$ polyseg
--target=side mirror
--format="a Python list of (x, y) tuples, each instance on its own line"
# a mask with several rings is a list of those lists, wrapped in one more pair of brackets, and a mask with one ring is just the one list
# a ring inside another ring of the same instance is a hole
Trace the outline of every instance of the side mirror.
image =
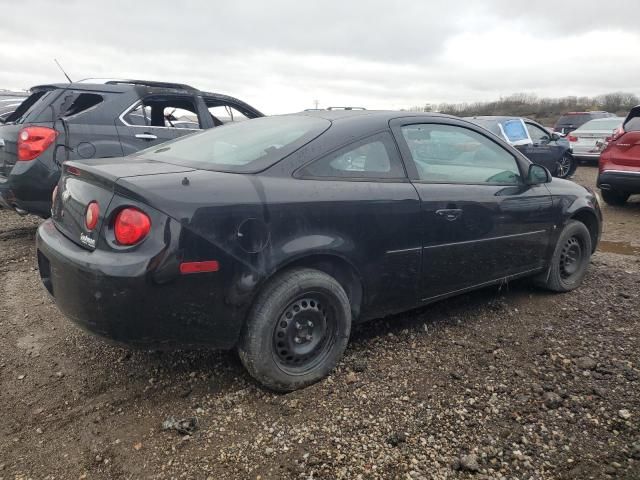
[(552, 177), (550, 172), (544, 167), (540, 165), (536, 164), (531, 164), (529, 167), (527, 177), (527, 185), (536, 185), (551, 182)]
[(551, 139), (554, 141), (556, 141), (563, 137), (563, 136), (558, 134), (558, 133), (553, 132), (552, 134), (551, 132)]

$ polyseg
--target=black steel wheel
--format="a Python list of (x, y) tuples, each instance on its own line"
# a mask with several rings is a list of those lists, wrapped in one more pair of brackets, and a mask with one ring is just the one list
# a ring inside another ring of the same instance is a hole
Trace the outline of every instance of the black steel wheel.
[(274, 329), (273, 336), (273, 348), (274, 358), (279, 367), (290, 374), (297, 375), (303, 374), (323, 361), (330, 352), (336, 328), (336, 307), (333, 300), (318, 292), (310, 292), (290, 303), (284, 310)]
[(253, 306), (238, 345), (239, 356), (250, 374), (263, 385), (276, 391), (291, 391), (311, 384), (323, 378), (331, 372), (341, 357), (347, 345), (351, 326), (351, 308), (348, 297), (340, 284), (332, 277), (323, 272), (311, 269), (294, 269), (276, 276), (264, 287)]
[(586, 226), (582, 222), (571, 220), (566, 225), (559, 236), (553, 256), (546, 272), (536, 277), (535, 281), (538, 286), (557, 292), (567, 292), (579, 287), (586, 274), (592, 252), (592, 243), (590, 233)]

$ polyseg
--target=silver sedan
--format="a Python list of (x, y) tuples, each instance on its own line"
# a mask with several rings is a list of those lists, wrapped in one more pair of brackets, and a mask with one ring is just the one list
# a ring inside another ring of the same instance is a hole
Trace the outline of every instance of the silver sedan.
[(573, 157), (582, 160), (598, 160), (602, 149), (607, 142), (607, 138), (612, 136), (614, 131), (621, 126), (624, 119), (623, 117), (610, 117), (591, 120), (567, 135), (567, 137), (570, 143)]

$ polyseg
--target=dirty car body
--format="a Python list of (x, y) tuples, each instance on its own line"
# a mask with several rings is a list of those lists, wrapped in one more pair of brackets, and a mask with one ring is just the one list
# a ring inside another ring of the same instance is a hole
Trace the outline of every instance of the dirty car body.
[[(85, 329), (117, 341), (147, 346), (199, 346), (230, 348), (237, 344), (257, 299), (272, 282), (293, 269), (313, 269), (336, 280), (347, 296), (354, 322), (400, 312), (469, 290), (547, 271), (562, 227), (576, 218), (588, 226), (593, 250), (600, 236), (601, 214), (594, 195), (579, 185), (547, 175), (535, 182), (526, 180), (532, 163), (518, 151), (471, 122), (443, 115), (390, 112), (325, 111), (258, 119), (200, 133), (125, 158), (67, 163), (55, 196), (52, 217), (38, 229), (37, 248), (41, 278), (61, 310)], [(147, 235), (135, 245), (122, 245), (117, 238), (118, 216), (126, 208), (143, 212), (151, 224)], [(93, 219), (93, 229), (86, 228), (91, 203), (100, 205)]]

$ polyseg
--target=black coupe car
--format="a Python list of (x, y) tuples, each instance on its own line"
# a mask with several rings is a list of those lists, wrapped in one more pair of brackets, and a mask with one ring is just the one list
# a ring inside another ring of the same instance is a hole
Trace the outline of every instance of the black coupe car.
[(199, 346), (237, 349), (246, 368), (261, 384), (283, 392), (303, 387), (324, 377), (333, 369), (346, 348), (352, 323), (403, 311), (470, 290), (527, 275), (551, 291), (566, 292), (580, 285), (601, 233), (601, 215), (595, 195), (579, 185), (553, 178), (545, 168), (534, 164), (509, 145), (475, 124), (448, 115), (355, 111), (324, 111), (262, 118), (209, 130), (154, 147), (125, 158), (66, 163), (53, 200), (52, 217), (41, 225), (36, 238), (39, 269), (43, 283), (65, 315), (90, 331), (117, 341), (146, 346)]
[(558, 133), (551, 132), (538, 123), (528, 118), (501, 116), (478, 116), (474, 117), (467, 117), (466, 119), (484, 127), (517, 149), (533, 162), (541, 165), (548, 169), (554, 176), (561, 178), (571, 177), (577, 169), (577, 162), (572, 155), (569, 141)]

